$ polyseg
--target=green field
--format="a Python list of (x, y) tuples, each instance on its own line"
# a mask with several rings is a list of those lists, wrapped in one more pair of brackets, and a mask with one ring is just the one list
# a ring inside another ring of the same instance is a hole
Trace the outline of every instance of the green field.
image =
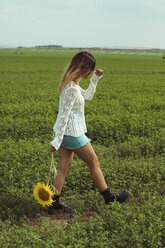
[[(15, 49), (0, 49), (0, 91), (1, 95), (0, 150), (0, 178), (1, 182), (0, 203), (0, 247), (5, 248), (47, 248), (72, 247), (81, 248), (85, 247), (90, 248), (127, 248), (165, 248), (165, 242), (165, 61), (160, 53), (150, 53), (146, 54), (114, 52), (93, 52), (97, 60), (97, 67), (104, 70), (104, 77), (99, 81), (96, 92), (92, 100), (86, 103), (85, 111), (88, 131), (87, 135), (91, 138), (93, 146), (98, 156), (102, 170), (108, 185), (112, 190), (117, 191), (127, 188), (131, 191), (131, 196), (127, 202), (123, 204), (115, 202), (108, 206), (104, 204), (102, 197), (92, 183), (87, 166), (75, 156), (72, 166), (67, 176), (63, 191), (62, 202), (70, 204), (72, 208), (71, 213), (59, 213), (50, 217), (42, 207), (37, 203), (32, 194), (34, 185), (38, 182), (47, 181), (51, 159), (50, 148), (54, 125), (58, 111), (58, 95), (57, 91), (60, 78), (71, 57), (75, 54), (76, 50), (24, 49), (22, 54), (15, 54)], [(81, 81), (81, 87), (87, 88), (89, 80)], [(58, 158), (55, 152), (54, 156), (57, 165)]]

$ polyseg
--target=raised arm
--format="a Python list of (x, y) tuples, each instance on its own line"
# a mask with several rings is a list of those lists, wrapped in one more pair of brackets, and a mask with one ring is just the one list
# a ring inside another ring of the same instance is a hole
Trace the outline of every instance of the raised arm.
[(103, 75), (103, 71), (99, 70), (102, 72), (96, 75), (96, 72), (94, 72), (90, 80), (90, 83), (87, 89), (85, 90), (80, 87), (81, 94), (82, 94), (85, 100), (90, 100), (92, 99), (94, 94), (96, 90), (97, 84), (99, 80), (100, 79), (101, 79)]

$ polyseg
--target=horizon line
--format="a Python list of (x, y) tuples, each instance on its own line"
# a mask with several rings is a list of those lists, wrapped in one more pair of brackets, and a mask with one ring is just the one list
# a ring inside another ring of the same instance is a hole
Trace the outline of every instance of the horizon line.
[(0, 45), (0, 49), (6, 48), (10, 49), (27, 48), (49, 48), (66, 49), (97, 49), (101, 50), (104, 49), (113, 50), (117, 49), (126, 50), (165, 50), (165, 48), (161, 48), (147, 47), (143, 47), (121, 46), (104, 46), (106, 47), (98, 46), (70, 46), (54, 45), (42, 45), (26, 46), (16, 46), (4, 45)]

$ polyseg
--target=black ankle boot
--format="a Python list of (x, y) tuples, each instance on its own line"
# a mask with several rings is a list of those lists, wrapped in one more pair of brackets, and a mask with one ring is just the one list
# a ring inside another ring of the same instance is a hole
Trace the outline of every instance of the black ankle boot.
[(114, 195), (114, 196), (116, 200), (117, 201), (121, 203), (127, 200), (130, 194), (130, 191), (126, 190), (121, 191), (119, 193), (115, 194)]
[(110, 193), (110, 190), (108, 188), (104, 191), (99, 193), (103, 194), (102, 195), (104, 199), (106, 204), (110, 203), (108, 202), (113, 202), (115, 199), (114, 195)]
[(119, 192), (120, 193), (114, 194), (110, 193), (110, 190), (107, 188), (105, 191), (101, 192), (100, 192), (104, 198), (106, 204), (109, 204), (110, 202), (114, 202), (115, 200), (121, 203), (125, 201), (129, 197), (130, 193), (128, 190), (124, 190)]
[(64, 205), (59, 202), (60, 195), (54, 195), (52, 199), (54, 200), (54, 201), (51, 206), (49, 206), (47, 210), (48, 214), (50, 214), (50, 215), (54, 214), (60, 210), (60, 211), (64, 211), (65, 212), (68, 206), (64, 204)]

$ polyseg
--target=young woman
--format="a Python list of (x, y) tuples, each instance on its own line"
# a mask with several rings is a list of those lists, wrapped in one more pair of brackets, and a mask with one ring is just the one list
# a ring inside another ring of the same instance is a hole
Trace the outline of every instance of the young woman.
[(66, 70), (59, 85), (59, 92), (60, 98), (59, 107), (59, 111), (56, 122), (54, 126), (54, 139), (51, 143), (51, 152), (58, 150), (59, 161), (58, 166), (58, 173), (53, 182), (54, 187), (59, 191), (59, 195), (55, 195), (53, 204), (48, 209), (48, 213), (51, 214), (57, 209), (61, 209), (65, 210), (66, 206), (59, 202), (59, 198), (61, 193), (65, 178), (73, 160), (74, 153), (88, 165), (93, 182), (104, 198), (106, 204), (114, 201), (123, 202), (127, 199), (130, 193), (128, 190), (124, 190), (116, 194), (112, 194), (108, 188), (99, 165), (98, 159), (88, 137), (85, 134), (87, 131), (84, 114), (84, 100), (91, 100), (96, 90), (97, 83), (104, 73), (104, 71), (100, 69), (96, 69), (91, 78), (89, 86), (85, 91), (79, 85), (81, 78), (86, 79), (94, 70), (96, 63), (94, 56), (91, 53), (84, 51), (78, 53), (73, 57)]

